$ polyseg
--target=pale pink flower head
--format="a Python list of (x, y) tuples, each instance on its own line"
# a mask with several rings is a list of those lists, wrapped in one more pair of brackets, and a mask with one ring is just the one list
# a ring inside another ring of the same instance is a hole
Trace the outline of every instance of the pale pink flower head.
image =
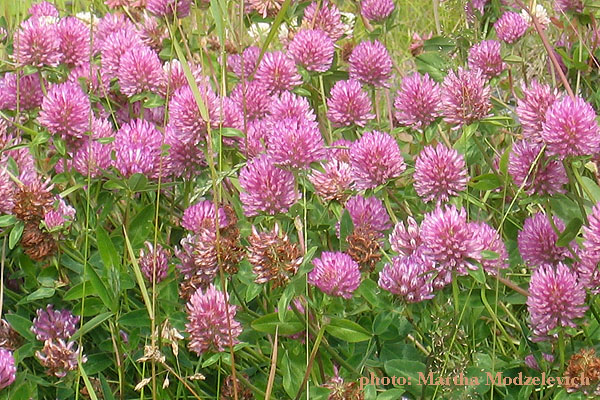
[(69, 74), (68, 81), (84, 87), (87, 91), (89, 93), (95, 94), (101, 97), (106, 96), (109, 91), (110, 79), (103, 75), (100, 66), (87, 62), (72, 68)]
[(349, 59), (349, 74), (351, 79), (355, 79), (375, 87), (385, 87), (389, 86), (387, 81), (391, 78), (392, 72), (392, 60), (387, 49), (380, 41), (364, 41), (355, 47)]
[(168, 31), (167, 27), (162, 24), (159, 18), (144, 14), (143, 18), (142, 23), (139, 28), (139, 33), (142, 40), (144, 44), (150, 47), (154, 50), (158, 52), (162, 51), (162, 44), (165, 39), (169, 37)]
[(584, 245), (586, 252), (595, 253), (600, 254), (600, 202), (593, 207), (592, 212), (588, 217), (588, 225), (583, 228)]
[(333, 61), (334, 49), (334, 44), (331, 38), (323, 31), (319, 29), (302, 29), (294, 35), (294, 37), (288, 46), (289, 55), (294, 59), (296, 63), (304, 67), (307, 71), (324, 72), (330, 68)]
[(165, 76), (162, 65), (157, 53), (148, 46), (138, 46), (132, 48), (123, 54), (120, 60), (120, 66), (117, 75), (119, 82), (121, 92), (129, 97), (139, 94), (146, 91), (151, 92), (158, 92), (164, 84)]
[(72, 206), (66, 204), (66, 202), (62, 199), (58, 199), (58, 205), (53, 208), (45, 213), (43, 221), (45, 226), (47, 230), (51, 231), (57, 229), (62, 229), (68, 224), (74, 221), (75, 217), (76, 211)]
[(379, 22), (384, 20), (389, 17), (394, 10), (395, 6), (393, 0), (361, 0), (361, 13), (363, 17), (370, 21)]
[(352, 221), (355, 230), (360, 230), (374, 232), (377, 236), (382, 237), (384, 232), (391, 228), (391, 223), (390, 218), (381, 200), (375, 197), (370, 197), (366, 198), (362, 196), (357, 195), (347, 200), (345, 207), (347, 209)]
[(417, 72), (407, 77), (403, 78), (401, 87), (394, 102), (395, 116), (400, 125), (407, 126), (418, 131), (422, 131), (428, 126), (435, 121), (440, 114), (438, 110), (441, 99), (441, 95), (440, 86), (426, 74), (422, 75)]
[(600, 252), (586, 249), (578, 254), (580, 256), (580, 260), (574, 263), (573, 267), (577, 273), (579, 282), (588, 290), (595, 295), (600, 293), (600, 269), (598, 269), (598, 265), (600, 262)]
[(400, 221), (396, 224), (392, 232), (389, 237), (390, 246), (392, 250), (398, 253), (402, 256), (409, 256), (413, 254), (421, 247), (422, 243), (420, 235), (420, 227), (413, 217), (408, 216), (406, 222)]
[(255, 157), (262, 153), (266, 153), (266, 145), (268, 141), (268, 138), (271, 132), (272, 126), (271, 122), (263, 119), (260, 120), (248, 121), (246, 128), (246, 139), (240, 145), (240, 150), (250, 159)]
[(460, 67), (457, 72), (450, 71), (444, 80), (442, 85), (440, 110), (446, 122), (451, 125), (455, 125), (454, 129), (458, 129), (463, 125), (468, 125), (483, 118), (487, 117), (492, 107), (490, 99), (491, 95), (491, 90), (487, 83), (486, 79), (480, 70), (466, 70)]
[(342, 297), (346, 299), (351, 299), (354, 292), (359, 286), (361, 279), (360, 266), (348, 255), (341, 252), (323, 252), (320, 257), (312, 260), (314, 268), (308, 275), (307, 279), (308, 283), (319, 288), (323, 292), (331, 296)]
[(556, 155), (561, 159), (570, 156), (574, 156), (589, 155), (597, 153), (600, 149), (600, 131), (596, 118), (596, 113), (590, 104), (580, 97), (573, 98), (569, 96), (564, 96), (563, 98), (555, 101), (549, 108), (546, 113), (546, 117), (541, 134), (542, 138), (547, 146), (547, 150), (550, 155)]
[(455, 150), (440, 143), (436, 146), (426, 146), (420, 153), (415, 162), (415, 171), (413, 176), (415, 181), (414, 186), (417, 193), (425, 202), (436, 201), (437, 203), (446, 202), (450, 196), (456, 196), (466, 189), (468, 179), (466, 166), (464, 157)]
[(168, 155), (165, 161), (164, 166), (166, 170), (169, 174), (189, 180), (196, 176), (206, 167), (205, 156), (200, 145), (198, 146), (193, 137), (183, 134), (171, 125), (168, 125), (165, 130), (165, 144), (169, 146)]
[(523, 186), (523, 191), (530, 195), (536, 194), (541, 195), (551, 195), (559, 193), (565, 193), (564, 185), (568, 184), (568, 178), (563, 165), (559, 160), (549, 158), (543, 154), (539, 158), (537, 163), (531, 172), (529, 172), (543, 147), (543, 143), (534, 143), (526, 140), (522, 140), (513, 144), (509, 159), (508, 167), (508, 171), (517, 187)]
[[(547, 216), (541, 213), (538, 213), (533, 216), (526, 219), (522, 230), (518, 235), (518, 245), (519, 251), (524, 261), (531, 266), (535, 267), (544, 264), (555, 264), (570, 256), (569, 250), (565, 247), (560, 247), (555, 244), (558, 239), (558, 235), (554, 230)], [(565, 229), (565, 225), (560, 219), (553, 217), (554, 226), (561, 232)]]
[(120, 69), (120, 62), (123, 55), (131, 49), (144, 46), (142, 38), (133, 26), (125, 25), (127, 26), (109, 34), (104, 39), (100, 48), (101, 54), (102, 72), (107, 78), (111, 79), (117, 77)]
[(94, 38), (93, 43), (94, 49), (94, 53), (96, 53), (102, 49), (106, 41), (111, 39), (112, 35), (122, 29), (125, 29), (135, 33), (136, 28), (129, 18), (124, 14), (117, 13), (115, 14), (107, 13), (100, 19), (94, 32)]
[(410, 256), (398, 257), (394, 257), (391, 264), (386, 264), (379, 275), (378, 285), (383, 289), (391, 293), (400, 297), (407, 302), (414, 303), (434, 298), (432, 281), (435, 269), (432, 261), (419, 252)]
[[(185, 85), (176, 91), (171, 98), (169, 104), (169, 123), (183, 135), (189, 138), (194, 144), (204, 139), (207, 129), (207, 121), (201, 112), (196, 101), (192, 90), (189, 85)], [(207, 84), (200, 84), (198, 88), (203, 101), (206, 108), (211, 125), (219, 121), (218, 110), (218, 98), (212, 90)]]
[(293, 168), (305, 168), (309, 167), (311, 163), (319, 161), (326, 157), (325, 145), (317, 123), (312, 121), (297, 122), (291, 119), (274, 122), (272, 131), (268, 138), (267, 153), (274, 163)]
[(247, 8), (250, 11), (255, 11), (264, 18), (268, 17), (275, 17), (280, 10), (285, 0), (249, 0)]
[(491, 275), (496, 275), (500, 269), (504, 269), (508, 268), (508, 255), (506, 247), (500, 236), (496, 230), (485, 222), (472, 222), (471, 225), (473, 227), (475, 239), (481, 243), (483, 249), (498, 254), (497, 258), (489, 257), (487, 258), (483, 256), (479, 260), (485, 271)]
[(249, 82), (242, 82), (235, 86), (231, 94), (231, 98), (245, 114), (248, 120), (253, 120), (263, 118), (268, 114), (272, 99), (267, 89), (258, 81), (254, 80)]
[(362, 89), (361, 84), (355, 80), (342, 80), (337, 82), (331, 90), (330, 97), (327, 101), (327, 116), (334, 126), (350, 126), (354, 124), (359, 126), (364, 127), (368, 121), (375, 118), (375, 115), (371, 113), (372, 109), (372, 105), (368, 93)]
[[(17, 191), (17, 186), (12, 180), (9, 174), (6, 166), (0, 167), (0, 215), (11, 214), (14, 207), (15, 199), (15, 195)], [(0, 160), (4, 163), (6, 163), (5, 159), (3, 156)]]
[(235, 345), (239, 342), (237, 338), (242, 332), (242, 327), (240, 323), (234, 319), (237, 310), (237, 306), (230, 304), (226, 294), (218, 290), (212, 283), (206, 290), (198, 289), (191, 297), (186, 306), (186, 309), (189, 323), (186, 326), (186, 330), (190, 335), (190, 341), (188, 345), (189, 349), (199, 355), (209, 351), (221, 352), (231, 345)]
[[(217, 216), (215, 210), (214, 202), (210, 200), (204, 200), (186, 208), (182, 217), (181, 224), (182, 227), (194, 233), (198, 234), (204, 230), (215, 231), (216, 227)], [(224, 208), (219, 208), (218, 219), (219, 227), (224, 229), (228, 224)]]
[(515, 42), (525, 34), (529, 26), (528, 22), (519, 13), (508, 11), (503, 14), (496, 22), (494, 26), (498, 38), (503, 41), (510, 44)]
[(4, 79), (0, 81), (0, 109), (17, 110), (17, 103), (20, 110), (30, 110), (39, 107), (42, 103), (44, 95), (42, 89), (39, 74), (33, 74), (24, 76), (9, 72), (4, 75)]
[(277, 96), (273, 96), (268, 119), (272, 121), (276, 121), (288, 119), (295, 121), (299, 123), (302, 122), (315, 121), (316, 117), (313, 110), (308, 101), (305, 97), (299, 96), (291, 92), (286, 91)]
[(139, 265), (141, 271), (148, 282), (152, 282), (155, 280), (156, 284), (162, 281), (167, 277), (168, 271), (168, 265), (169, 255), (167, 251), (158, 243), (155, 248), (152, 243), (147, 240), (144, 244), (145, 248), (140, 250)]
[(42, 18), (32, 17), (22, 22), (19, 28), (14, 34), (14, 58), (18, 65), (30, 65), (38, 67), (47, 66), (56, 67), (59, 63), (61, 58), (60, 47), (60, 40), (56, 33), (56, 25), (48, 22)]
[(347, 197), (347, 194), (353, 182), (352, 174), (350, 165), (344, 162), (335, 159), (323, 164), (323, 172), (317, 170), (313, 170), (309, 178), (315, 189), (315, 193), (324, 200), (327, 201), (335, 200), (342, 201)]
[(37, 340), (44, 341), (50, 339), (61, 339), (68, 340), (77, 330), (79, 326), (80, 317), (72, 314), (72, 312), (66, 309), (58, 310), (54, 310), (54, 306), (51, 304), (44, 309), (38, 309), (36, 312), (37, 317), (33, 321), (31, 328), (31, 330), (35, 335)]
[(280, 51), (266, 52), (257, 68), (254, 79), (265, 87), (271, 93), (284, 91), (285, 90), (290, 90), (302, 83), (301, 77), (293, 60)]
[(353, 142), (345, 139), (340, 139), (332, 143), (329, 149), (330, 157), (331, 159), (347, 163), (350, 163), (350, 150)]
[(44, 1), (34, 4), (33, 3), (27, 12), (34, 17), (52, 17), (56, 18), (59, 17), (59, 13), (57, 9), (53, 4), (48, 1)]
[(328, 0), (325, 0), (320, 2), (314, 1), (304, 10), (304, 15), (302, 23), (302, 27), (312, 29), (320, 29), (326, 33), (334, 42), (340, 39), (343, 35), (345, 31), (345, 27), (341, 20), (341, 14), (337, 6)]
[(91, 142), (87, 140), (83, 140), (81, 145), (74, 154), (72, 161), (74, 169), (84, 176), (87, 176), (89, 172), (91, 178), (99, 177), (102, 173), (102, 171), (108, 169), (112, 164), (111, 154), (113, 147), (113, 143), (102, 143), (97, 139), (114, 137), (115, 133), (109, 120), (105, 119), (98, 119), (94, 118), (92, 122), (92, 127), (93, 139)]
[[(174, 59), (166, 62), (163, 66), (163, 69), (165, 76), (164, 86), (162, 90), (162, 94), (165, 95), (168, 93), (174, 94), (178, 89), (189, 85), (183, 66), (178, 59)], [(202, 75), (202, 70), (200, 66), (188, 62), (188, 66), (196, 83), (199, 85), (204, 84), (206, 81)]]
[(466, 0), (464, 8), (467, 15), (468, 21), (473, 21), (476, 16), (482, 16), (484, 13), (484, 9), (489, 0)]
[(227, 60), (227, 67), (241, 80), (248, 80), (256, 70), (261, 50), (258, 46), (249, 46), (240, 54), (230, 55)]
[(563, 263), (559, 263), (555, 266), (545, 264), (536, 269), (531, 277), (529, 289), (530, 294), (527, 300), (527, 305), (530, 316), (530, 323), (534, 336), (542, 340), (548, 337), (548, 333), (556, 327), (576, 327), (575, 320), (583, 317), (587, 308), (585, 304), (586, 295), (584, 287), (578, 282), (576, 273)]
[(39, 115), (39, 121), (41, 125), (47, 128), (50, 133), (58, 135), (71, 140), (76, 140), (82, 138), (85, 132), (89, 129), (90, 121), (91, 106), (89, 98), (82, 90), (78, 84), (67, 82), (68, 83), (56, 84), (50, 87), (42, 102), (41, 111)]
[(55, 31), (60, 40), (59, 50), (61, 54), (61, 63), (69, 65), (76, 66), (89, 63), (90, 57), (90, 30), (84, 22), (75, 17), (67, 17), (62, 19), (57, 23)]
[(190, 13), (190, 9), (192, 0), (147, 0), (146, 9), (157, 16), (162, 17), (166, 17), (170, 16), (175, 15), (179, 18), (187, 17)]
[(358, 190), (373, 188), (386, 183), (389, 180), (399, 177), (406, 170), (406, 165), (403, 158), (397, 143), (390, 134), (375, 131), (365, 133), (358, 141), (353, 143), (350, 149), (350, 162), (354, 176), (355, 184)]
[(579, 13), (583, 11), (583, 0), (554, 0), (554, 7), (556, 11), (563, 12), (567, 12), (571, 11)]
[(549, 85), (539, 83), (534, 78), (528, 88), (523, 84), (522, 88), (523, 92), (523, 98), (518, 100), (516, 111), (522, 128), (522, 133), (525, 138), (535, 142), (542, 142), (541, 132), (543, 129), (543, 124), (546, 118), (546, 112), (559, 97), (558, 91)]
[(121, 127), (117, 133), (115, 138), (114, 145), (116, 159), (115, 166), (120, 173), (126, 177), (139, 173), (155, 178), (159, 171), (161, 152), (161, 146), (163, 142), (163, 138), (161, 132), (151, 123), (145, 120), (139, 119), (135, 119)]
[(282, 169), (276, 166), (273, 161), (267, 155), (260, 155), (249, 161), (246, 166), (241, 169), (239, 176), (239, 182), (243, 191), (240, 195), (240, 199), (242, 203), (245, 215), (249, 217), (257, 215), (262, 212), (272, 215), (283, 212), (287, 212), (290, 207), (299, 200), (300, 196), (299, 192), (295, 188), (295, 182), (293, 173)]
[(16, 377), (16, 371), (15, 360), (12, 352), (6, 349), (0, 349), (0, 390), (5, 388), (11, 385), (15, 381)]
[(469, 68), (473, 70), (478, 68), (488, 78), (492, 78), (502, 73), (506, 69), (506, 65), (503, 61), (500, 51), (500, 42), (493, 40), (484, 40), (471, 47), (469, 51), (468, 62)]

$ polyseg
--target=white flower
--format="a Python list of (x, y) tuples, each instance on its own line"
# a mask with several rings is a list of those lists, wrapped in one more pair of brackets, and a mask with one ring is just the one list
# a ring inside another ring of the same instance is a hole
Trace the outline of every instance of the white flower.
[(271, 25), (271, 24), (264, 22), (258, 22), (251, 25), (248, 31), (249, 36), (253, 39), (257, 40), (260, 39), (270, 31)]
[[(537, 4), (534, 10), (534, 14), (536, 18), (542, 27), (545, 28), (551, 23), (546, 10), (541, 4)], [(521, 13), (522, 18), (529, 24), (533, 26), (532, 20), (527, 10), (523, 9)]]

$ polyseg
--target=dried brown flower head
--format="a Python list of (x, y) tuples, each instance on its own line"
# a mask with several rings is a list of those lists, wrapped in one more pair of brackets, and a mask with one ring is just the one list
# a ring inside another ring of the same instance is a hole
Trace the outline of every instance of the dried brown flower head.
[[(221, 388), (220, 400), (232, 400), (235, 398), (234, 393), (233, 377), (230, 375), (225, 378)], [(240, 380), (236, 378), (237, 384), (238, 400), (251, 400), (255, 398), (251, 390), (243, 385)], [(242, 374), (247, 381), (248, 377), (246, 374)]]
[(380, 249), (380, 245), (377, 233), (367, 228), (361, 228), (359, 227), (352, 232), (346, 239), (348, 245), (347, 254), (360, 265), (362, 272), (372, 272), (376, 264), (381, 260), (382, 256)]
[[(582, 349), (571, 357), (565, 372), (565, 377), (570, 378), (571, 379), (565, 380), (564, 388), (569, 392), (580, 390), (587, 394), (591, 393), (598, 389), (598, 385), (600, 382), (600, 358), (597, 357), (593, 348), (588, 349)], [(584, 385), (587, 379), (590, 385)], [(583, 378), (584, 382), (581, 382)]]
[(11, 326), (6, 320), (2, 319), (0, 322), (0, 348), (1, 348), (13, 351), (20, 347), (23, 341), (23, 339)]
[[(47, 368), (47, 374), (62, 378), (66, 376), (69, 371), (77, 370), (78, 365), (79, 349), (74, 341), (66, 342), (61, 339), (54, 340), (50, 339), (45, 341), (42, 351), (37, 351), (35, 354), (41, 364)], [(87, 358), (82, 355), (82, 362), (86, 362)]]

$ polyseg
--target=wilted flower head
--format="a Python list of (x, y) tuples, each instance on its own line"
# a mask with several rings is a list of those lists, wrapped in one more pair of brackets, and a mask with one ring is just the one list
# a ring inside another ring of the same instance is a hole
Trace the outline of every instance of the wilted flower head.
[(600, 148), (600, 131), (596, 118), (596, 113), (590, 104), (580, 97), (573, 98), (569, 96), (564, 96), (563, 98), (555, 101), (548, 109), (546, 113), (546, 117), (541, 134), (542, 138), (546, 144), (549, 154), (556, 155), (561, 159), (571, 155), (577, 156), (594, 154), (598, 152)]
[(73, 221), (75, 217), (76, 210), (71, 206), (67, 205), (63, 199), (59, 199), (58, 206), (51, 210), (46, 213), (44, 217), (44, 224), (49, 231), (51, 231), (55, 229), (64, 227), (68, 223)]
[(527, 302), (528, 310), (530, 314), (530, 324), (534, 335), (541, 338), (546, 337), (550, 331), (557, 327), (576, 327), (574, 320), (583, 317), (588, 307), (584, 305), (586, 296), (585, 289), (577, 280), (577, 275), (562, 263), (558, 263), (555, 267), (551, 265), (543, 265), (536, 269), (531, 277)]
[(341, 20), (341, 15), (339, 10), (336, 5), (327, 0), (319, 2), (315, 1), (305, 8), (302, 24), (302, 28), (316, 29), (320, 29), (323, 31), (335, 42), (342, 37), (345, 31), (345, 27)]
[(406, 224), (401, 221), (396, 224), (389, 238), (390, 245), (393, 251), (397, 252), (402, 256), (409, 256), (416, 252), (422, 244), (419, 226), (413, 217), (407, 216)]
[(468, 62), (469, 68), (473, 70), (478, 69), (488, 78), (494, 77), (502, 73), (506, 66), (502, 59), (500, 52), (500, 42), (493, 40), (484, 40), (479, 43), (472, 46), (469, 51)]
[(546, 118), (546, 112), (558, 98), (558, 93), (556, 89), (552, 89), (549, 85), (539, 83), (534, 78), (528, 88), (523, 85), (523, 98), (518, 100), (518, 104), (516, 110), (520, 122), (522, 127), (522, 133), (525, 138), (535, 142), (542, 142), (541, 132), (543, 129), (543, 124)]
[(564, 187), (568, 182), (568, 178), (563, 165), (559, 160), (551, 159), (544, 155), (540, 156), (539, 160), (530, 173), (529, 172), (543, 147), (542, 143), (535, 143), (524, 140), (514, 143), (512, 149), (509, 160), (508, 171), (517, 187), (523, 186), (524, 192), (530, 195), (534, 194), (543, 195), (551, 195), (565, 192)]
[(284, 170), (275, 166), (273, 161), (267, 155), (260, 155), (249, 161), (246, 166), (241, 169), (239, 176), (239, 182), (243, 191), (240, 195), (245, 215), (249, 217), (264, 212), (271, 215), (282, 212), (286, 212), (300, 197), (300, 195), (294, 186), (294, 176), (292, 172)]
[(211, 351), (220, 352), (230, 345), (234, 345), (238, 343), (237, 337), (242, 333), (242, 328), (240, 323), (234, 319), (238, 307), (228, 303), (228, 296), (215, 288), (215, 286), (211, 284), (206, 290), (198, 289), (191, 297), (186, 307), (189, 323), (185, 325), (187, 331), (190, 335), (190, 341), (188, 347), (198, 355), (210, 350)]
[(347, 254), (340, 252), (323, 252), (320, 258), (316, 258), (312, 261), (314, 268), (308, 275), (308, 283), (319, 288), (323, 292), (331, 296), (337, 296), (349, 299), (360, 284), (361, 276), (359, 265)]
[(258, 46), (249, 46), (240, 54), (230, 55), (227, 60), (227, 64), (228, 66), (240, 80), (245, 80), (249, 79), (256, 69), (261, 50)]
[(0, 349), (0, 390), (5, 388), (11, 385), (15, 381), (16, 377), (16, 369), (14, 357), (12, 352), (6, 349)]
[(361, 0), (361, 12), (362, 16), (368, 20), (377, 22), (385, 19), (390, 16), (394, 9), (395, 8), (393, 0)]
[(192, 0), (147, 0), (146, 9), (152, 13), (160, 17), (164, 17), (168, 16), (177, 15), (178, 18), (183, 18), (189, 15), (191, 6)]
[(508, 254), (505, 245), (497, 231), (485, 222), (473, 222), (471, 226), (473, 227), (475, 239), (481, 243), (483, 249), (497, 254), (497, 257), (481, 257), (480, 262), (486, 272), (492, 275), (496, 275), (500, 269), (508, 268)]
[(277, 92), (286, 90), (290, 90), (302, 83), (302, 81), (294, 61), (280, 51), (265, 53), (257, 69), (254, 77), (256, 81), (263, 85), (270, 93)]
[(412, 303), (422, 301), (433, 298), (432, 274), (435, 269), (432, 261), (418, 252), (410, 256), (402, 257), (394, 257), (391, 264), (386, 264), (380, 273), (378, 284), (381, 288), (401, 297), (408, 302)]
[(285, 232), (281, 232), (279, 225), (276, 223), (273, 230), (259, 233), (253, 225), (252, 230), (252, 234), (247, 238), (250, 245), (248, 248), (248, 260), (253, 267), (253, 272), (256, 276), (255, 282), (260, 284), (273, 281), (275, 287), (282, 286), (286, 284), (296, 273), (303, 259), (300, 248), (296, 244), (291, 242)]
[(309, 178), (315, 189), (316, 194), (326, 201), (337, 200), (342, 201), (348, 196), (347, 192), (353, 182), (352, 174), (350, 164), (340, 161), (334, 159), (322, 165), (324, 172), (313, 170)]
[(42, 103), (44, 95), (41, 86), (39, 74), (23, 75), (8, 72), (4, 75), (4, 79), (0, 81), (0, 109), (17, 110), (17, 103), (20, 110), (29, 110), (39, 107)]
[(254, 10), (255, 11), (264, 18), (268, 16), (275, 16), (279, 11), (284, 1), (280, 0), (249, 0), (248, 6), (250, 10)]
[(390, 79), (392, 72), (392, 60), (387, 50), (383, 44), (376, 40), (372, 42), (368, 41), (364, 41), (355, 47), (349, 59), (349, 74), (351, 79), (355, 79), (367, 84), (377, 87), (388, 87), (387, 81)]
[(385, 184), (388, 180), (399, 177), (406, 168), (401, 152), (394, 138), (388, 134), (376, 131), (366, 133), (357, 141), (353, 143), (350, 149), (350, 162), (354, 176), (355, 184), (358, 189), (364, 189), (373, 188), (379, 185)]
[(28, 9), (28, 13), (34, 17), (59, 17), (59, 13), (57, 9), (53, 4), (48, 1), (44, 1), (34, 4)]
[(119, 81), (120, 88), (122, 93), (130, 97), (146, 91), (153, 92), (158, 92), (163, 85), (165, 77), (162, 65), (157, 53), (148, 46), (137, 46), (129, 50), (123, 54), (120, 60), (120, 66), (117, 74)]
[(14, 34), (14, 58), (18, 65), (30, 65), (40, 67), (45, 65), (54, 67), (57, 66), (61, 59), (60, 46), (60, 40), (56, 33), (56, 26), (47, 22), (42, 18), (32, 17), (22, 22), (19, 28)]
[(274, 163), (294, 168), (307, 168), (312, 163), (324, 159), (326, 155), (325, 145), (317, 123), (311, 121), (297, 122), (293, 120), (287, 119), (274, 123), (272, 131), (268, 138), (267, 154), (269, 155)]
[(140, 250), (139, 266), (144, 276), (149, 282), (153, 282), (155, 276), (156, 283), (159, 283), (167, 277), (168, 269), (168, 263), (169, 253), (158, 243), (155, 248), (151, 242), (147, 241), (144, 243), (145, 248)]
[(60, 41), (59, 50), (61, 54), (61, 63), (76, 66), (89, 62), (90, 56), (90, 30), (87, 25), (76, 17), (67, 17), (62, 19), (57, 23), (55, 31)]
[(65, 309), (61, 310), (54, 310), (52, 305), (48, 305), (46, 309), (39, 309), (36, 311), (37, 317), (33, 319), (33, 324), (31, 330), (36, 336), (37, 340), (43, 341), (51, 339), (60, 339), (67, 340), (77, 331), (80, 318), (79, 316), (74, 316), (70, 311)]
[[(181, 222), (181, 226), (186, 229), (195, 233), (199, 233), (203, 230), (209, 230), (214, 231), (216, 226), (217, 216), (215, 210), (214, 202), (210, 200), (205, 200), (188, 207), (184, 212)], [(227, 218), (223, 208), (219, 208), (218, 222), (221, 229), (227, 225)]]
[(296, 33), (288, 46), (288, 52), (297, 64), (301, 65), (309, 71), (324, 72), (330, 68), (333, 60), (334, 50), (334, 44), (331, 38), (323, 31), (319, 29), (302, 29)]
[(389, 216), (381, 200), (375, 197), (365, 198), (359, 195), (356, 195), (348, 200), (345, 206), (352, 220), (355, 230), (360, 229), (367, 230), (376, 233), (378, 237), (382, 236), (383, 232), (391, 228), (391, 224)]
[(357, 81), (352, 79), (345, 81), (343, 80), (336, 82), (330, 93), (330, 97), (327, 101), (327, 116), (334, 126), (350, 126), (354, 124), (364, 127), (369, 120), (375, 118), (375, 115), (371, 113), (372, 105), (367, 92), (362, 90), (361, 84)]
[(528, 22), (519, 14), (515, 12), (509, 11), (503, 14), (494, 24), (494, 28), (499, 39), (507, 43), (514, 43), (524, 35), (529, 26)]
[(161, 132), (151, 123), (145, 120), (140, 119), (136, 119), (122, 126), (115, 136), (114, 146), (116, 159), (115, 166), (123, 176), (128, 177), (134, 174), (139, 173), (155, 177), (159, 174), (161, 151), (161, 146), (163, 142), (163, 138)]
[[(42, 365), (47, 368), (47, 374), (62, 378), (66, 376), (69, 371), (73, 371), (77, 369), (80, 350), (75, 341), (68, 341), (61, 339), (49, 339), (44, 342), (44, 345), (42, 351), (37, 351), (35, 354)], [(84, 364), (87, 360), (87, 357), (82, 356), (82, 361)]]
[(445, 120), (448, 124), (455, 125), (454, 129), (458, 129), (463, 125), (468, 125), (487, 116), (492, 106), (490, 100), (490, 87), (488, 86), (485, 78), (480, 70), (466, 70), (460, 67), (457, 72), (450, 71), (445, 78), (442, 86), (440, 110)]
[(40, 124), (48, 129), (49, 133), (60, 135), (64, 138), (72, 140), (80, 139), (89, 128), (90, 122), (91, 105), (88, 97), (76, 83), (68, 82), (51, 86), (43, 100), (39, 120)]
[(426, 146), (420, 153), (415, 162), (415, 171), (413, 176), (415, 181), (414, 187), (418, 195), (423, 198), (426, 203), (435, 200), (439, 203), (447, 201), (450, 196), (456, 196), (462, 191), (466, 189), (468, 177), (464, 157), (455, 150), (440, 143), (436, 146)]
[(401, 125), (408, 126), (416, 130), (421, 131), (432, 123), (440, 114), (438, 110), (441, 99), (441, 93), (439, 85), (430, 78), (428, 74), (422, 75), (416, 72), (408, 77), (403, 78), (401, 87), (394, 102), (395, 111), (395, 117)]
[[(541, 213), (538, 213), (533, 216), (526, 219), (522, 230), (518, 235), (518, 245), (519, 251), (524, 261), (532, 266), (538, 266), (544, 264), (555, 264), (562, 260), (570, 254), (567, 248), (557, 246), (558, 235), (554, 230), (547, 216)], [(565, 229), (565, 225), (560, 219), (553, 217), (554, 226), (561, 232)]]

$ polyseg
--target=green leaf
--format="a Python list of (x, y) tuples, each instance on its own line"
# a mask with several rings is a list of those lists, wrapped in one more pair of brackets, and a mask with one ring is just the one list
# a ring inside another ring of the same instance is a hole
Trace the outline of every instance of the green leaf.
[(486, 280), (486, 278), (485, 273), (481, 264), (477, 263), (478, 268), (476, 270), (468, 269), (468, 271), (469, 275), (479, 283), (484, 284), (485, 284)]
[(584, 193), (587, 198), (588, 196), (589, 198), (588, 193), (589, 192), (593, 198), (588, 200), (590, 200), (595, 204), (599, 202), (600, 202), (600, 188), (596, 182), (595, 182), (591, 179), (585, 176), (581, 176), (581, 180), (585, 188)]
[(478, 190), (482, 191), (486, 191), (495, 189), (503, 185), (500, 179), (497, 175), (492, 173), (483, 174), (476, 177), (471, 180), (470, 186)]
[(271, 334), (275, 333), (277, 326), (279, 326), (279, 334), (284, 335), (290, 335), (302, 331), (305, 327), (299, 320), (290, 314), (290, 316), (287, 320), (283, 322), (279, 320), (278, 313), (271, 313), (254, 320), (251, 324), (252, 328), (257, 331)]
[(86, 264), (86, 274), (89, 279), (91, 284), (106, 307), (114, 312), (115, 312), (119, 305), (113, 299), (109, 293), (104, 283), (100, 278), (94, 268), (90, 264)]
[(365, 341), (371, 339), (372, 334), (360, 325), (350, 320), (337, 318), (331, 318), (330, 323), (325, 327), (325, 331), (331, 335), (337, 338), (350, 343)]
[(0, 227), (6, 227), (14, 225), (17, 221), (17, 218), (13, 215), (4, 215), (0, 216)]
[(82, 282), (74, 286), (66, 292), (62, 299), (65, 301), (70, 301), (80, 299), (84, 296), (84, 287), (85, 289), (85, 293), (86, 297), (92, 295), (97, 295), (97, 294), (89, 281), (85, 281), (87, 282)]
[(150, 319), (154, 319), (154, 315), (151, 301), (147, 291), (141, 271), (137, 262), (137, 259), (134, 253), (126, 231), (125, 232), (125, 227), (123, 227), (126, 246), (130, 257), (135, 276), (141, 291), (142, 297), (146, 306)]
[(225, 127), (221, 129), (221, 132), (222, 136), (227, 137), (236, 137), (245, 138), (245, 137), (244, 133), (240, 130), (233, 128)]
[(111, 312), (105, 312), (98, 315), (93, 318), (83, 325), (82, 328), (77, 331), (71, 338), (71, 340), (78, 340), (82, 336), (86, 334), (95, 328), (108, 319), (113, 315)]
[(346, 238), (353, 232), (354, 228), (353, 222), (348, 210), (344, 209), (340, 223), (340, 242), (341, 250), (344, 251), (347, 247), (347, 243)]
[(44, 299), (52, 297), (55, 293), (55, 288), (42, 287), (37, 290), (29, 295), (24, 299), (26, 301), (20, 300), (22, 301), (18, 303), (25, 303), (32, 302), (37, 300)]
[(408, 359), (394, 359), (384, 363), (384, 368), (387, 375), (406, 378), (408, 384), (403, 387), (414, 395), (421, 395), (421, 391), (422, 385), (419, 384), (419, 380), (420, 374), (425, 377), (426, 367), (422, 362)]
[(149, 320), (148, 313), (143, 309), (139, 309), (127, 313), (120, 317), (118, 323), (123, 326), (136, 327), (150, 327), (151, 323), (150, 318)]
[(9, 237), (9, 249), (13, 249), (21, 238), (24, 228), (24, 222), (19, 220), (14, 226), (11, 231)]
[(103, 398), (106, 400), (115, 400), (114, 394), (113, 394), (111, 389), (106, 379), (103, 374), (99, 374), (99, 377), (101, 384), (103, 392)]
[(58, 138), (54, 138), (53, 143), (58, 153), (62, 156), (64, 156), (66, 153), (66, 146), (64, 141)]
[(144, 108), (157, 108), (165, 105), (165, 99), (161, 96), (157, 94), (153, 93), (148, 93), (143, 105)]
[(21, 316), (17, 314), (5, 314), (4, 318), (6, 319), (12, 328), (27, 340), (31, 342), (35, 340), (35, 336), (31, 330), (32, 322), (28, 319)]
[(565, 247), (569, 245), (571, 241), (575, 239), (578, 234), (583, 222), (580, 218), (572, 218), (567, 225), (564, 230), (559, 236), (557, 240), (556, 245), (561, 247)]
[(148, 181), (145, 175), (144, 175), (140, 173), (137, 173), (133, 175), (128, 179), (128, 187), (129, 187), (131, 191), (136, 192), (142, 191), (146, 188)]
[(120, 264), (120, 258), (118, 253), (113, 243), (108, 234), (101, 225), (98, 225), (96, 231), (96, 237), (98, 249), (106, 270), (110, 268), (117, 268)]
[(401, 389), (394, 388), (386, 391), (382, 393), (377, 396), (377, 400), (396, 400), (402, 398), (402, 396), (405, 392), (405, 390)]

